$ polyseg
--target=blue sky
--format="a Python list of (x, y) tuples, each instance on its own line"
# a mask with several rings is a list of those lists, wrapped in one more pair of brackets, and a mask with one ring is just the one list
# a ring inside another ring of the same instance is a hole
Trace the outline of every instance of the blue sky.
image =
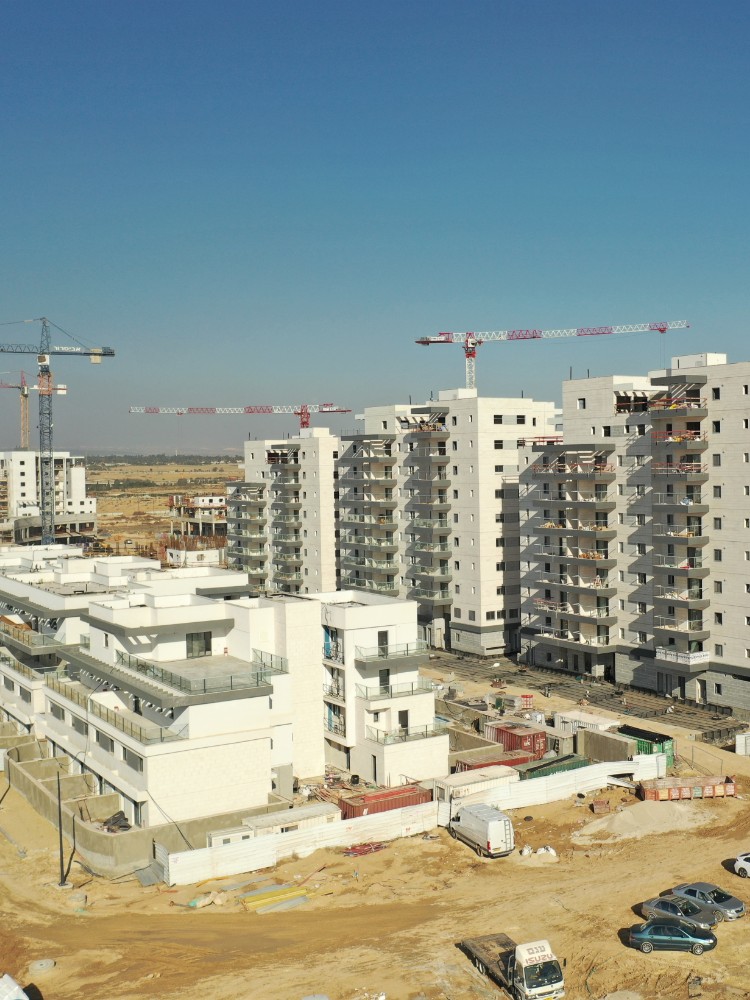
[[(212, 405), (332, 401), (355, 410), (463, 384), (463, 355), (459, 347), (417, 347), (414, 338), (444, 330), (564, 327), (688, 319), (689, 332), (485, 346), (479, 353), (478, 384), (483, 394), (557, 398), (567, 372), (646, 371), (673, 354), (709, 349), (745, 360), (748, 311), (748, 52), (750, 17), (746, 3), (640, 2), (379, 0), (366, 2), (53, 2), (7, 0), (0, 9), (2, 39), (0, 322), (45, 314), (84, 342), (114, 346), (118, 357), (98, 367), (62, 358), (54, 370), (70, 393), (55, 406), (55, 446), (70, 449), (217, 451), (241, 448), (243, 438), (295, 431), (294, 417), (162, 418), (127, 415), (129, 405)], [(17, 394), (0, 392), (0, 448), (18, 440)], [(34, 327), (3, 327), (0, 342), (34, 339)], [(4, 354), (0, 369), (16, 370), (29, 360)], [(333, 429), (350, 429), (355, 421), (349, 416), (325, 419)]]

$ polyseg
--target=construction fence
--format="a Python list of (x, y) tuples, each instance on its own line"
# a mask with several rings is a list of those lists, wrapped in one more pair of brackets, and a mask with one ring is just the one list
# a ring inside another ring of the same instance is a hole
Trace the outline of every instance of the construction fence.
[(306, 857), (321, 848), (346, 847), (372, 841), (386, 841), (417, 835), (433, 829), (437, 826), (437, 803), (430, 802), (386, 812), (287, 832), (261, 836), (245, 841), (172, 854), (160, 844), (155, 844), (155, 857), (167, 885), (186, 885), (209, 879), (241, 874), (273, 867), (281, 860), (292, 857)]

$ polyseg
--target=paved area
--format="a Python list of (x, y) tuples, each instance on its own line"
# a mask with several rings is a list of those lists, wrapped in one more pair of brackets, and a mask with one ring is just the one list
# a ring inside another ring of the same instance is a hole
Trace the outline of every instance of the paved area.
[[(746, 729), (747, 725), (728, 716), (715, 714), (712, 710), (680, 704), (655, 694), (631, 690), (624, 690), (609, 682), (587, 679), (579, 681), (572, 676), (534, 666), (520, 666), (503, 656), (494, 661), (443, 652), (434, 654), (429, 666), (453, 673), (457, 680), (491, 681), (494, 677), (500, 677), (515, 685), (521, 685), (542, 696), (535, 702), (540, 709), (544, 708), (543, 692), (548, 685), (551, 693), (576, 702), (585, 697), (592, 709), (599, 707), (623, 715), (631, 714), (640, 719), (659, 721), (664, 725), (673, 725), (707, 734), (720, 730), (739, 731)], [(673, 708), (670, 713), (665, 712), (668, 707)]]

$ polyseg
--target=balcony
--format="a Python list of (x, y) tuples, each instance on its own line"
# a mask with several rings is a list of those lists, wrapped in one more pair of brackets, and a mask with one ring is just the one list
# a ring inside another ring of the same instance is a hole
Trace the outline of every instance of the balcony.
[(708, 447), (708, 440), (706, 432), (696, 431), (652, 431), (651, 438), (655, 447), (687, 446), (692, 451), (705, 451)]
[(616, 476), (616, 469), (613, 464), (598, 462), (557, 462), (546, 465), (542, 463), (534, 463), (530, 467), (533, 474), (547, 478), (560, 478), (566, 480), (575, 480), (583, 478), (596, 478), (613, 480)]
[(707, 415), (706, 398), (678, 396), (679, 397), (665, 397), (649, 400), (648, 407), (652, 420), (661, 419), (673, 419), (679, 417), (685, 417), (691, 419), (698, 419)]
[(710, 602), (707, 595), (705, 597), (702, 587), (690, 587), (686, 589), (678, 589), (660, 585), (656, 585), (654, 593), (654, 600), (665, 601), (672, 603), (686, 604), (692, 608), (702, 610), (709, 607)]
[(17, 627), (0, 621), (0, 636), (12, 644), (19, 645), (26, 650), (37, 654), (50, 653), (65, 648), (66, 644), (56, 639), (51, 635), (40, 633), (30, 628)]
[(452, 529), (446, 517), (440, 517), (430, 518), (428, 517), (420, 516), (418, 517), (405, 519), (408, 526), (414, 526), (420, 528), (428, 528), (434, 531), (443, 531), (448, 532)]
[(616, 506), (616, 497), (614, 493), (598, 493), (590, 494), (577, 492), (573, 492), (568, 495), (564, 504), (573, 506), (582, 505), (602, 510), (613, 510)]
[(46, 684), (49, 688), (86, 711), (87, 715), (96, 717), (141, 745), (151, 745), (187, 739), (185, 730), (176, 731), (147, 723), (139, 724), (131, 721), (133, 714), (123, 707), (119, 712), (107, 708), (92, 698), (93, 691), (76, 681), (59, 678), (47, 677)]
[(301, 582), (303, 578), (302, 574), (296, 571), (289, 569), (275, 569), (273, 575), (274, 580), (289, 582)]
[(616, 582), (614, 578), (596, 576), (592, 577), (543, 575), (537, 578), (537, 584), (549, 585), (569, 589), (582, 589), (601, 592), (601, 596), (612, 596), (611, 592), (616, 592)]
[(303, 541), (302, 536), (297, 532), (281, 532), (270, 535), (270, 540), (273, 544), (284, 545), (294, 544), (297, 545), (301, 545)]
[(393, 538), (377, 538), (361, 535), (355, 535), (341, 540), (341, 544), (347, 546), (360, 546), (366, 548), (375, 548), (387, 551), (394, 552), (398, 550), (398, 544)]
[(409, 597), (425, 603), (445, 604), (451, 602), (452, 598), (451, 592), (446, 588), (439, 588), (429, 589), (410, 586), (409, 591)]
[(676, 554), (674, 555), (663, 555), (655, 552), (653, 564), (655, 570), (660, 572), (666, 571), (672, 574), (681, 573), (689, 574), (698, 577), (704, 577), (708, 575), (710, 571), (710, 567), (703, 564), (701, 557), (695, 556), (682, 558)]
[(447, 463), (449, 459), (449, 453), (443, 448), (417, 447), (408, 453), (409, 458), (415, 457), (421, 459), (428, 459), (438, 464)]
[(322, 648), (322, 656), (326, 659), (336, 663), (344, 663), (344, 648), (342, 642), (329, 641), (325, 643)]
[(653, 475), (676, 477), (686, 482), (692, 482), (697, 483), (704, 482), (709, 478), (708, 467), (704, 464), (690, 462), (672, 463), (660, 463), (652, 462), (650, 467)]
[(377, 484), (390, 483), (395, 485), (396, 479), (390, 474), (390, 470), (381, 472), (367, 471), (360, 469), (355, 473), (351, 468), (340, 476), (341, 483), (354, 482), (361, 484), (373, 483)]
[(366, 524), (372, 526), (393, 526), (397, 523), (396, 519), (391, 516), (385, 515), (375, 515), (357, 514), (345, 511), (341, 515), (339, 519), (341, 523), (362, 524)]
[(433, 685), (426, 679), (420, 677), (416, 682), (387, 685), (370, 686), (357, 684), (355, 688), (356, 697), (370, 702), (386, 700), (406, 696), (433, 693)]
[(323, 684), (323, 692), (324, 698), (342, 703), (345, 703), (345, 692), (343, 684), (332, 685), (330, 684)]
[(655, 659), (670, 663), (675, 663), (684, 666), (690, 667), (710, 664), (710, 653), (707, 651), (683, 652), (664, 647), (656, 647), (655, 652)]
[(672, 509), (677, 508), (683, 510), (692, 515), (702, 515), (709, 512), (709, 505), (705, 502), (705, 498), (699, 493), (694, 494), (656, 493), (652, 495), (652, 502), (653, 506), (664, 506)]
[(342, 738), (346, 738), (346, 722), (342, 719), (334, 719), (324, 718), (324, 729), (327, 733)]
[(452, 579), (452, 572), (448, 566), (443, 567), (412, 565), (407, 567), (407, 574), (413, 577), (418, 576), (427, 576), (434, 580), (442, 580), (447, 582)]
[(445, 735), (448, 731), (447, 726), (435, 724), (419, 726), (407, 727), (391, 731), (382, 731), (369, 726), (366, 727), (366, 739), (381, 744), (388, 745)]
[(538, 598), (534, 600), (534, 608), (541, 613), (549, 613), (591, 619), (615, 618), (614, 612), (604, 607), (596, 607), (586, 608), (578, 604)]
[(418, 541), (409, 543), (408, 546), (409, 551), (421, 552), (438, 553), (442, 552), (447, 553), (451, 552), (452, 548), (445, 542), (432, 542)]
[(610, 556), (609, 549), (592, 549), (570, 548), (566, 557), (578, 561), (584, 560), (597, 562), (605, 564), (612, 564), (607, 568), (613, 568), (616, 564), (616, 559)]
[(559, 645), (575, 647), (584, 646), (604, 649), (610, 645), (610, 638), (606, 636), (600, 636), (583, 633), (577, 630), (565, 629), (557, 629), (547, 626), (541, 626), (532, 629), (537, 637), (545, 641), (551, 641)]
[(347, 588), (369, 590), (392, 595), (398, 593), (398, 585), (395, 581), (391, 582), (378, 582), (368, 579), (349, 576), (342, 579), (342, 587)]
[(411, 643), (389, 644), (370, 647), (355, 647), (355, 658), (364, 662), (387, 659), (398, 659), (418, 655), (424, 655), (429, 649), (428, 643), (422, 639)]
[(661, 537), (669, 539), (670, 543), (682, 543), (692, 545), (704, 545), (708, 543), (709, 537), (704, 532), (702, 526), (686, 526), (671, 524), (653, 524), (653, 534), (654, 538)]
[(694, 620), (684, 619), (678, 619), (674, 617), (664, 616), (654, 616), (654, 630), (675, 632), (680, 633), (689, 633), (694, 639), (704, 639), (709, 637), (710, 631), (705, 622), (701, 619)]

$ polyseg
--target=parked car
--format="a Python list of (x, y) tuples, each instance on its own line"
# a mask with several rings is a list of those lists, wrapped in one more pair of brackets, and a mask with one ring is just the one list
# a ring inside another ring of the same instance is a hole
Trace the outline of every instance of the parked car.
[(741, 878), (747, 878), (750, 874), (750, 852), (747, 853), (739, 854), (734, 863), (734, 870)]
[(648, 900), (642, 904), (641, 910), (645, 919), (658, 918), (666, 916), (684, 920), (694, 926), (709, 930), (716, 925), (717, 919), (712, 910), (687, 898), (673, 894), (663, 896)]
[(656, 950), (669, 950), (688, 951), (700, 956), (704, 951), (713, 949), (718, 942), (714, 933), (697, 927), (684, 920), (666, 917), (658, 917), (630, 928), (629, 939), (630, 945), (646, 954)]
[(719, 922), (723, 920), (733, 920), (742, 917), (745, 912), (745, 906), (743, 902), (726, 892), (716, 885), (704, 882), (679, 884), (671, 890), (673, 894), (684, 897), (700, 905), (708, 907), (714, 914)]

